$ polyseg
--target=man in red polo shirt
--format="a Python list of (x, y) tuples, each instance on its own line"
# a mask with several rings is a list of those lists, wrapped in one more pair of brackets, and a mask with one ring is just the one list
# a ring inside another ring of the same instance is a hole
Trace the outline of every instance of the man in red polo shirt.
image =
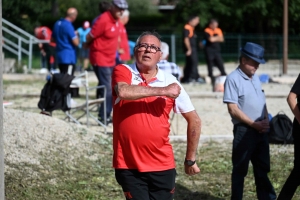
[[(118, 47), (119, 36), (120, 32), (120, 23), (119, 19), (122, 15), (124, 10), (128, 8), (127, 0), (113, 0), (109, 10), (100, 15), (94, 23), (90, 32), (86, 37), (86, 41), (90, 46), (90, 62), (98, 79), (98, 85), (105, 85), (107, 90), (106, 95), (106, 113), (104, 113), (103, 105), (100, 107), (98, 116), (100, 121), (105, 125), (112, 122), (111, 116), (112, 106), (111, 74), (116, 64), (115, 60)], [(97, 92), (97, 97), (103, 97), (103, 91), (101, 90)], [(104, 115), (106, 115), (107, 122), (104, 121)]]
[(117, 64), (120, 64), (125, 63), (131, 59), (130, 54), (130, 50), (128, 41), (128, 37), (125, 25), (128, 23), (129, 19), (129, 11), (127, 10), (126, 9), (123, 13), (121, 18), (120, 19), (120, 44), (119, 46), (117, 60), (116, 59)]
[[(56, 65), (55, 60), (56, 62), (55, 55), (55, 49), (56, 45), (54, 42), (50, 42), (52, 33), (52, 32), (48, 27), (44, 26), (39, 26), (41, 27), (36, 27), (34, 31), (37, 38), (41, 40), (45, 40), (49, 41), (49, 43), (38, 43), (42, 56), (45, 56), (47, 64), (47, 67), (49, 71), (54, 70), (56, 69)], [(43, 71), (42, 69), (41, 71)]]
[(115, 172), (116, 179), (121, 186), (127, 199), (134, 200), (148, 199), (159, 200), (173, 200), (175, 189), (175, 162), (172, 147), (169, 141), (170, 126), (169, 119), (169, 115), (172, 108), (175, 113), (181, 113), (187, 122), (187, 149), (184, 163), (185, 169), (185, 173), (189, 175), (194, 175), (200, 172), (200, 170), (196, 163), (196, 154), (200, 136), (201, 128), (201, 121), (195, 110), (187, 93), (174, 76), (159, 69), (157, 64), (162, 55), (160, 48), (161, 44), (160, 37), (156, 32), (144, 32), (137, 40), (134, 52), (136, 63), (129, 65), (120, 64), (115, 69), (112, 76), (113, 100), (114, 105), (113, 126), (113, 147), (114, 151), (113, 160), (113, 165)]

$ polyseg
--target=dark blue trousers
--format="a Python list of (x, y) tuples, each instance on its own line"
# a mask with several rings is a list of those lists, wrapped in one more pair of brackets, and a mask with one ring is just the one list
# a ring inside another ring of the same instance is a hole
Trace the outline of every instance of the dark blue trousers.
[(232, 154), (232, 161), (233, 165), (232, 176), (232, 193), (231, 200), (241, 200), (243, 197), (244, 179), (247, 174), (249, 165), (249, 161), (251, 161), (253, 168), (255, 180), (257, 196), (258, 200), (276, 200), (276, 195), (274, 189), (267, 175), (270, 170), (270, 162), (269, 145), (268, 138), (267, 134), (263, 134), (259, 133), (254, 129), (244, 124), (241, 123), (234, 126), (234, 131), (233, 129), (234, 136)]
[(300, 184), (300, 134), (300, 126), (297, 120), (294, 117), (293, 126), (293, 132), (292, 132), (294, 140), (294, 167), (284, 185), (279, 195), (278, 200), (291, 200), (297, 188)]
[[(94, 71), (98, 79), (98, 86), (101, 85), (105, 85), (106, 87), (107, 92), (106, 93), (106, 117), (109, 118), (111, 114), (112, 108), (112, 93), (111, 82), (112, 78), (111, 78), (114, 67), (113, 67), (94, 66), (93, 67)], [(103, 102), (100, 107), (98, 116), (103, 119), (104, 119), (104, 115)], [(103, 97), (103, 90), (101, 89), (100, 88), (97, 92), (97, 97)]]

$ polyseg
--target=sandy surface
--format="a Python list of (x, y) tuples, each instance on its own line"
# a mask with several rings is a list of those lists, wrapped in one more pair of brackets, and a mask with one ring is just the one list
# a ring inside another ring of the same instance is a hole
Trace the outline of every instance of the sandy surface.
[[(103, 133), (103, 128), (99, 127), (93, 120), (89, 129), (84, 125), (85, 119), (82, 120), (83, 125), (77, 125), (64, 120), (65, 116), (62, 111), (57, 111), (53, 112), (53, 117), (42, 115), (37, 107), (40, 91), (45, 83), (44, 76), (40, 76), (31, 78), (27, 84), (15, 82), (12, 84), (4, 84), (4, 101), (8, 101), (14, 103), (4, 108), (4, 130), (5, 154), (6, 162), (12, 164), (21, 162), (35, 164), (39, 164), (41, 155), (51, 155), (51, 152), (55, 152), (62, 151), (67, 157), (71, 151), (73, 156), (87, 156), (89, 147), (95, 136)], [(232, 137), (232, 125), (230, 117), (227, 111), (227, 107), (222, 101), (223, 93), (212, 93), (210, 84), (185, 84), (184, 87), (190, 96), (193, 104), (202, 120), (202, 136), (213, 137)], [(269, 112), (274, 115), (281, 111), (285, 113), (292, 119), (293, 116), (286, 102), (286, 97), (291, 89), (291, 79), (295, 80), (296, 76), (291, 78), (287, 83), (278, 84), (274, 83), (270, 84), (263, 84), (262, 86), (267, 96), (267, 104)], [(172, 121), (170, 136), (186, 136), (186, 123), (184, 119), (181, 115), (176, 114)], [(96, 80), (91, 73), (91, 83), (96, 85)], [(108, 132), (112, 133), (112, 126), (108, 126)], [(84, 100), (79, 98), (74, 100), (79, 103)], [(80, 94), (84, 94), (84, 90), (80, 90)], [(95, 110), (94, 114), (98, 114)]]

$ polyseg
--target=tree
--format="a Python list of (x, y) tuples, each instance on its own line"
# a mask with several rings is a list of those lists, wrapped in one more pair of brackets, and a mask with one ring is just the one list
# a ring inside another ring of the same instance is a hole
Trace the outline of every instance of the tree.
[(35, 26), (40, 25), (39, 22), (39, 18), (45, 15), (45, 13), (51, 14), (51, 1), (53, 0), (42, 0), (44, 1), (36, 0), (5, 0), (2, 2), (3, 14), (3, 18), (7, 19), (8, 20), (14, 24), (24, 29), (29, 32), (33, 32), (33, 30)]

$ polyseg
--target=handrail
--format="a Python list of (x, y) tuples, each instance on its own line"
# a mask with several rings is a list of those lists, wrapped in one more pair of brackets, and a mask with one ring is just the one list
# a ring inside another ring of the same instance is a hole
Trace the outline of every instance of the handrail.
[[(3, 37), (5, 42), (8, 42), (3, 44), (3, 47), (16, 55), (17, 55), (19, 64), (21, 63), (22, 57), (22, 53), (26, 54), (28, 57), (28, 65), (29, 71), (31, 71), (32, 65), (32, 53), (33, 45), (39, 43), (49, 43), (49, 41), (47, 40), (41, 40), (37, 38), (33, 35), (25, 31), (8, 21), (2, 18), (2, 29), (4, 32), (14, 37), (19, 41), (15, 42), (14, 42), (4, 37)], [(26, 49), (22, 47), (22, 43), (26, 45)], [(6, 25), (6, 27), (4, 26), (3, 25)], [(11, 28), (12, 30), (8, 29)]]
[(34, 37), (34, 36), (23, 30), (10, 22), (2, 18), (2, 22), (6, 24), (11, 27), (17, 31), (30, 38)]

